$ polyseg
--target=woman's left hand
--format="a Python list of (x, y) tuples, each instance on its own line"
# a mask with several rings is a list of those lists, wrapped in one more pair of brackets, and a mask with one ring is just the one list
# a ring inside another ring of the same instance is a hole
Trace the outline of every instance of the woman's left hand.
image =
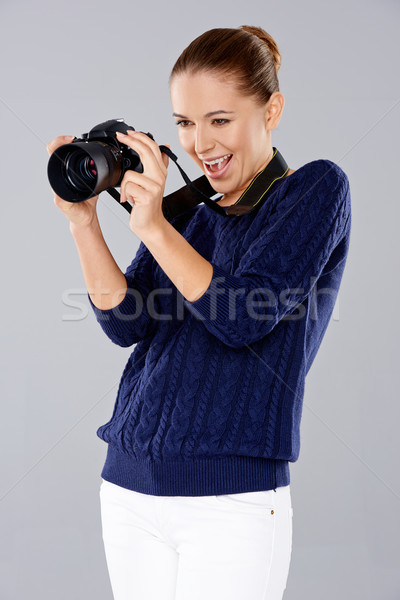
[(144, 133), (129, 130), (127, 136), (117, 132), (117, 139), (128, 146), (138, 154), (143, 165), (143, 174), (130, 170), (126, 171), (120, 185), (121, 202), (128, 200), (134, 204), (130, 215), (129, 224), (132, 231), (140, 237), (151, 233), (161, 227), (166, 221), (162, 209), (162, 204), (169, 160), (168, 156), (162, 153), (155, 141)]

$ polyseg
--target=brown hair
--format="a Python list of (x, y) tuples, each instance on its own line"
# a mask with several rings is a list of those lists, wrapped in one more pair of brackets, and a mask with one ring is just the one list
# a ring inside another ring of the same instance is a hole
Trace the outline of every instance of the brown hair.
[(266, 103), (273, 92), (279, 91), (279, 84), (277, 74), (281, 64), (281, 56), (277, 45), (273, 38), (260, 27), (248, 26), (244, 25), (239, 28), (216, 28), (207, 31), (191, 42), (180, 55), (171, 72), (169, 80), (170, 85), (174, 77), (184, 73), (195, 74), (202, 72), (209, 72), (233, 80), (238, 90), (245, 95), (254, 96), (260, 104)]

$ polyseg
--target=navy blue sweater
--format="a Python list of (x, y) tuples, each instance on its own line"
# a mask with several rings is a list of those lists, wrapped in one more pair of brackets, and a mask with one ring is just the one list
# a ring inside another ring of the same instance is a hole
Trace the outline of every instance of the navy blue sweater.
[(112, 415), (109, 421), (97, 429), (97, 435), (109, 445), (101, 476), (110, 482), (145, 494), (198, 496), (275, 489), (290, 483), (289, 463), (298, 460), (300, 445), (300, 425), (306, 376), (318, 350), (332, 314), (348, 253), (351, 221), (349, 180), (342, 169), (330, 160), (320, 159), (308, 163), (274, 184), (269, 196), (260, 208), (239, 216), (222, 215), (202, 203), (172, 219), (171, 224), (213, 267), (213, 278), (207, 291), (196, 301), (188, 302), (167, 276), (142, 241), (134, 259), (125, 273), (128, 289), (124, 298), (116, 308), (100, 310), (88, 298), (99, 324), (111, 341), (123, 347), (135, 345), (122, 374)]

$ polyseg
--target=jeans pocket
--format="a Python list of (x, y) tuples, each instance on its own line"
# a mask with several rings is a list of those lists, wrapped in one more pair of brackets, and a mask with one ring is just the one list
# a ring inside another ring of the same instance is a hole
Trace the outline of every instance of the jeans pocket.
[(272, 514), (274, 514), (275, 504), (273, 495), (275, 491), (272, 490), (264, 490), (266, 491), (261, 491), (238, 493), (220, 495), (216, 495), (215, 498), (218, 502), (236, 510), (242, 510), (256, 512), (263, 512), (268, 511)]

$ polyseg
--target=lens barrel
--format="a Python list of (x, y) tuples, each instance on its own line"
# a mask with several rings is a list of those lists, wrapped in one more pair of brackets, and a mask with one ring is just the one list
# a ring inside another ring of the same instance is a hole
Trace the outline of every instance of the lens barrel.
[(124, 159), (120, 152), (112, 145), (99, 141), (89, 141), (85, 142), (73, 142), (59, 147), (51, 154), (48, 164), (48, 177), (51, 187), (58, 196), (70, 202), (81, 202), (97, 195), (109, 188), (117, 186), (122, 181)]

